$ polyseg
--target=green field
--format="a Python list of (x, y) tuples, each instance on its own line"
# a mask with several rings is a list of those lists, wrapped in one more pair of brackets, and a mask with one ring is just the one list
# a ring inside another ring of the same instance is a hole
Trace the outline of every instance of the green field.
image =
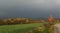
[(8, 25), (0, 26), (0, 33), (20, 33), (25, 32), (34, 28), (40, 26), (44, 24), (42, 23), (36, 23), (32, 24), (24, 24), (12, 25)]

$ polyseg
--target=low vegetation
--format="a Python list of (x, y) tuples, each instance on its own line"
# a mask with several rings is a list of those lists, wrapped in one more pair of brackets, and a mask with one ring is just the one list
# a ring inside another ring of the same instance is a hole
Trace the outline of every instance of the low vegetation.
[(45, 25), (42, 23), (33, 23), (31, 24), (24, 24), (12, 25), (8, 25), (0, 26), (0, 33), (21, 33), (26, 32), (30, 30), (32, 30), (37, 27)]

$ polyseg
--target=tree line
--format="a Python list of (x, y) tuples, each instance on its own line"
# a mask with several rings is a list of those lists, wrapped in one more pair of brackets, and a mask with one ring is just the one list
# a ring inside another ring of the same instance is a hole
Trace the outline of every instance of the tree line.
[(19, 19), (15, 19), (11, 18), (13, 19), (3, 19), (1, 20), (0, 18), (0, 25), (5, 25), (16, 24), (25, 24), (30, 23), (28, 18), (24, 19), (18, 18)]

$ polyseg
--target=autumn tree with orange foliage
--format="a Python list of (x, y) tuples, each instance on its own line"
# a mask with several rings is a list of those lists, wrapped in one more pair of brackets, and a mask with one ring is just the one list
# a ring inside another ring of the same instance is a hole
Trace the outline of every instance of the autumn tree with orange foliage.
[(11, 19), (10, 22), (13, 23), (14, 23), (14, 19)]
[(54, 20), (54, 18), (51, 14), (49, 18), (50, 19), (48, 19), (50, 24), (53, 24)]
[(8, 19), (8, 22), (6, 23), (10, 24), (14, 24), (15, 22), (16, 21), (12, 18)]
[(7, 19), (3, 19), (2, 22), (2, 24), (7, 24)]
[(29, 24), (30, 23), (30, 19), (29, 18), (25, 18), (24, 20), (24, 24)]

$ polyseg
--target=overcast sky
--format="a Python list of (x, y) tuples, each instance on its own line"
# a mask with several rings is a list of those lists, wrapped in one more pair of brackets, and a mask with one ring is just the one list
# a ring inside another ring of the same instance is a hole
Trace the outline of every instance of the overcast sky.
[(35, 18), (44, 17), (42, 18), (49, 17), (50, 13), (51, 14), (55, 17), (60, 18), (60, 0), (0, 0), (0, 17), (30, 17), (34, 18), (33, 17)]

